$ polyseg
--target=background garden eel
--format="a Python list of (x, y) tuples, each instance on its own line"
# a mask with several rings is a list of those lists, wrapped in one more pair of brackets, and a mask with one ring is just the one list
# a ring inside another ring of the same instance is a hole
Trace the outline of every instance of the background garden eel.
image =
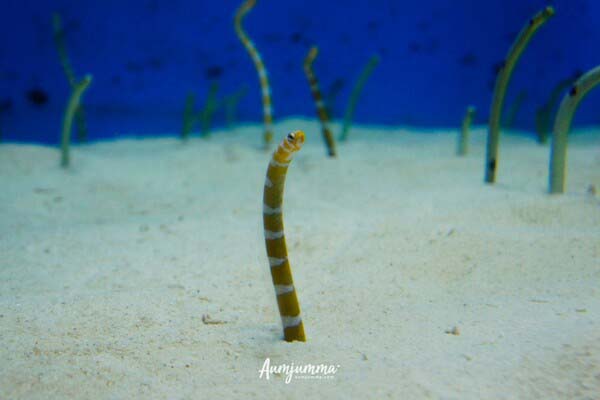
[(275, 151), (269, 164), (264, 186), (263, 211), (264, 232), (266, 248), (271, 274), (283, 327), (285, 340), (289, 342), (294, 341), (306, 341), (297, 297), (288, 258), (283, 225), (282, 206), (285, 180), (289, 164), (293, 157), (294, 153), (300, 150), (305, 140), (305, 134), (301, 131), (296, 131), (288, 134)]
[(245, 96), (247, 92), (247, 86), (242, 86), (239, 90), (232, 94), (228, 96), (223, 100), (225, 109), (226, 124), (229, 129), (233, 129), (236, 122), (236, 118), (238, 105), (241, 99)]
[(217, 110), (220, 105), (218, 99), (217, 101), (218, 83), (213, 81), (210, 86), (205, 104), (202, 110), (198, 114), (198, 119), (200, 122), (201, 135), (205, 138), (209, 138), (211, 134), (210, 130), (214, 114)]
[(84, 93), (92, 82), (92, 76), (88, 74), (79, 82), (75, 84), (68, 102), (64, 115), (61, 139), (61, 167), (66, 168), (70, 165), (70, 142), (72, 125), (74, 116), (80, 104), (80, 100)]
[(363, 69), (352, 91), (350, 98), (344, 117), (343, 124), (339, 140), (343, 141), (347, 140), (348, 134), (355, 111), (357, 103), (364, 86), (375, 68), (380, 62), (379, 56), (374, 55)]
[(234, 22), (237, 35), (251, 57), (255, 65), (259, 77), (262, 94), (263, 109), (265, 130), (264, 137), (264, 142), (265, 148), (268, 148), (272, 140), (273, 134), (273, 126), (271, 91), (267, 71), (261, 57), (254, 44), (242, 28), (242, 22), (247, 13), (255, 6), (257, 0), (248, 0), (242, 4), (236, 13)]
[[(68, 55), (65, 42), (63, 25), (61, 15), (55, 12), (52, 17), (53, 21), (54, 38), (55, 44), (64, 73), (72, 90), (74, 90), (77, 84), (77, 80)], [(84, 109), (82, 104), (79, 104), (76, 110), (74, 117), (77, 125), (77, 139), (80, 141), (87, 141), (87, 128)]]
[(597, 66), (580, 77), (573, 85), (570, 90), (564, 97), (560, 105), (555, 121), (551, 150), (550, 165), (550, 185), (549, 189), (550, 193), (563, 193), (565, 188), (566, 174), (567, 143), (568, 141), (567, 136), (576, 110), (580, 102), (587, 94), (593, 88), (600, 83), (600, 66)]
[(496, 179), (496, 174), (498, 159), (498, 151), (501, 115), (507, 88), (514, 68), (519, 58), (533, 36), (537, 31), (555, 12), (553, 7), (548, 6), (529, 20), (525, 27), (521, 30), (509, 51), (507, 56), (500, 68), (497, 75), (490, 115), (486, 155), (485, 170), (485, 183), (494, 183)]
[(183, 117), (183, 122), (181, 136), (181, 140), (187, 141), (191, 132), (193, 128), (195, 116), (194, 117), (195, 97), (193, 93), (189, 93), (186, 97), (184, 112)]
[(319, 86), (318, 81), (312, 69), (312, 65), (318, 54), (318, 48), (314, 46), (310, 48), (304, 62), (304, 68), (315, 104), (317, 113), (321, 123), (323, 137), (326, 145), (328, 155), (335, 158), (336, 154), (335, 142), (329, 125), (329, 117)]
[(469, 148), (470, 131), (473, 119), (475, 115), (476, 109), (474, 106), (468, 106), (464, 117), (462, 123), (461, 130), (458, 137), (456, 153), (459, 156), (466, 156), (468, 152)]
[(538, 141), (540, 144), (544, 144), (548, 141), (549, 133), (552, 128), (552, 124), (551, 120), (553, 111), (557, 108), (564, 92), (573, 85), (573, 84), (579, 76), (561, 80), (555, 85), (547, 102), (536, 110), (536, 129), (538, 137)]
[(504, 114), (505, 114), (501, 126), (504, 129), (511, 129), (514, 125), (518, 115), (522, 107), (528, 96), (527, 91), (522, 89), (517, 95), (513, 102), (510, 105)]

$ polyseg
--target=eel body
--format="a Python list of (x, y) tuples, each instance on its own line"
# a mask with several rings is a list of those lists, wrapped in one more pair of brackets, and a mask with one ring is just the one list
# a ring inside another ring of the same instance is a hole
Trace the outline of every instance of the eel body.
[(271, 274), (283, 327), (285, 340), (289, 342), (294, 341), (306, 341), (299, 303), (293, 281), (287, 250), (284, 232), (282, 208), (285, 181), (288, 168), (295, 152), (300, 150), (306, 137), (302, 131), (296, 131), (287, 135), (286, 137), (274, 152), (269, 164), (265, 180), (263, 202), (263, 212), (264, 232), (266, 248)]

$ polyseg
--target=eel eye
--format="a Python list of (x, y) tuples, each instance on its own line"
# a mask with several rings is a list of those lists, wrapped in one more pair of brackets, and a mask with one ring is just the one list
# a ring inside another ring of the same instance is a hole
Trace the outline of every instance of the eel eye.
[(295, 140), (295, 135), (293, 132), (291, 134), (290, 132), (287, 136), (288, 141), (292, 141), (291, 142)]

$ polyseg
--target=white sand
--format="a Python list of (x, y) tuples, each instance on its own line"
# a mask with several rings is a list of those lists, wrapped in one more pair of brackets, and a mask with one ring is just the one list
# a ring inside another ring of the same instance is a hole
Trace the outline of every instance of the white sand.
[[(308, 343), (287, 344), (283, 340), (263, 242), (261, 213), (263, 179), (270, 156), (259, 150), (260, 126), (215, 133), (210, 140), (195, 139), (184, 146), (175, 139), (123, 140), (74, 148), (72, 170), (60, 170), (58, 149), (23, 145), (0, 144), (0, 399), (96, 398), (119, 399), (276, 398), (404, 398), (485, 399), (600, 398), (600, 198), (586, 193), (590, 183), (600, 189), (600, 132), (580, 132), (572, 136), (569, 151), (568, 193), (559, 197), (546, 195), (548, 150), (527, 137), (503, 136), (497, 186), (483, 185), (483, 129), (475, 130), (471, 156), (454, 157), (455, 132), (413, 132), (402, 129), (354, 128), (337, 161), (327, 159), (316, 122), (296, 119), (278, 124), (278, 140), (291, 129), (305, 128), (309, 141), (293, 162), (288, 175), (284, 212), (290, 257), (304, 315)], [(259, 380), (259, 371), (268, 356), (273, 364), (339, 364), (333, 379), (295, 379), (285, 385), (285, 375)], [(204, 313), (225, 324), (203, 324)], [(459, 335), (445, 333), (457, 326)]]

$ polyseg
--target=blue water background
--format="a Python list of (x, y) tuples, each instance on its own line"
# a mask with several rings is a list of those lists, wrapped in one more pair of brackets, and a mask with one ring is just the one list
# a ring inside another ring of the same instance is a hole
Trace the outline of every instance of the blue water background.
[[(457, 127), (468, 103), (478, 106), (477, 123), (486, 123), (495, 75), (494, 66), (501, 62), (518, 31), (535, 12), (552, 3), (558, 13), (536, 35), (517, 66), (506, 100), (509, 105), (522, 90), (527, 94), (514, 126), (533, 132), (535, 109), (545, 102), (553, 86), (562, 79), (600, 64), (600, 1), (594, 0), (433, 0), (411, 1), (389, 0), (260, 0), (245, 20), (245, 27), (264, 57), (271, 78), (275, 119), (299, 115), (315, 117), (314, 107), (301, 64), (311, 44), (321, 47), (315, 68), (324, 91), (340, 90), (333, 105), (334, 117), (341, 118), (357, 75), (373, 53), (382, 59), (365, 88), (355, 116), (357, 123), (410, 125), (420, 127)], [(262, 119), (259, 84), (252, 62), (235, 35), (232, 19), (240, 1), (158, 0), (51, 1), (3, 0), (0, 15), (0, 122), (5, 140), (57, 143), (59, 137), (62, 115), (70, 90), (62, 70), (53, 41), (51, 15), (55, 10), (62, 14), (70, 58), (77, 74), (92, 73), (95, 81), (84, 98), (91, 140), (129, 135), (175, 135), (180, 131), (186, 93), (195, 92), (200, 103), (205, 98), (212, 78), (219, 81), (219, 97), (230, 94), (247, 84), (248, 93), (239, 105), (239, 120), (259, 123)], [(600, 124), (600, 93), (592, 93), (582, 105), (575, 124)], [(30, 101), (32, 91), (42, 91), (49, 99), (42, 105)], [(215, 116), (215, 125), (224, 125), (223, 113)]]

